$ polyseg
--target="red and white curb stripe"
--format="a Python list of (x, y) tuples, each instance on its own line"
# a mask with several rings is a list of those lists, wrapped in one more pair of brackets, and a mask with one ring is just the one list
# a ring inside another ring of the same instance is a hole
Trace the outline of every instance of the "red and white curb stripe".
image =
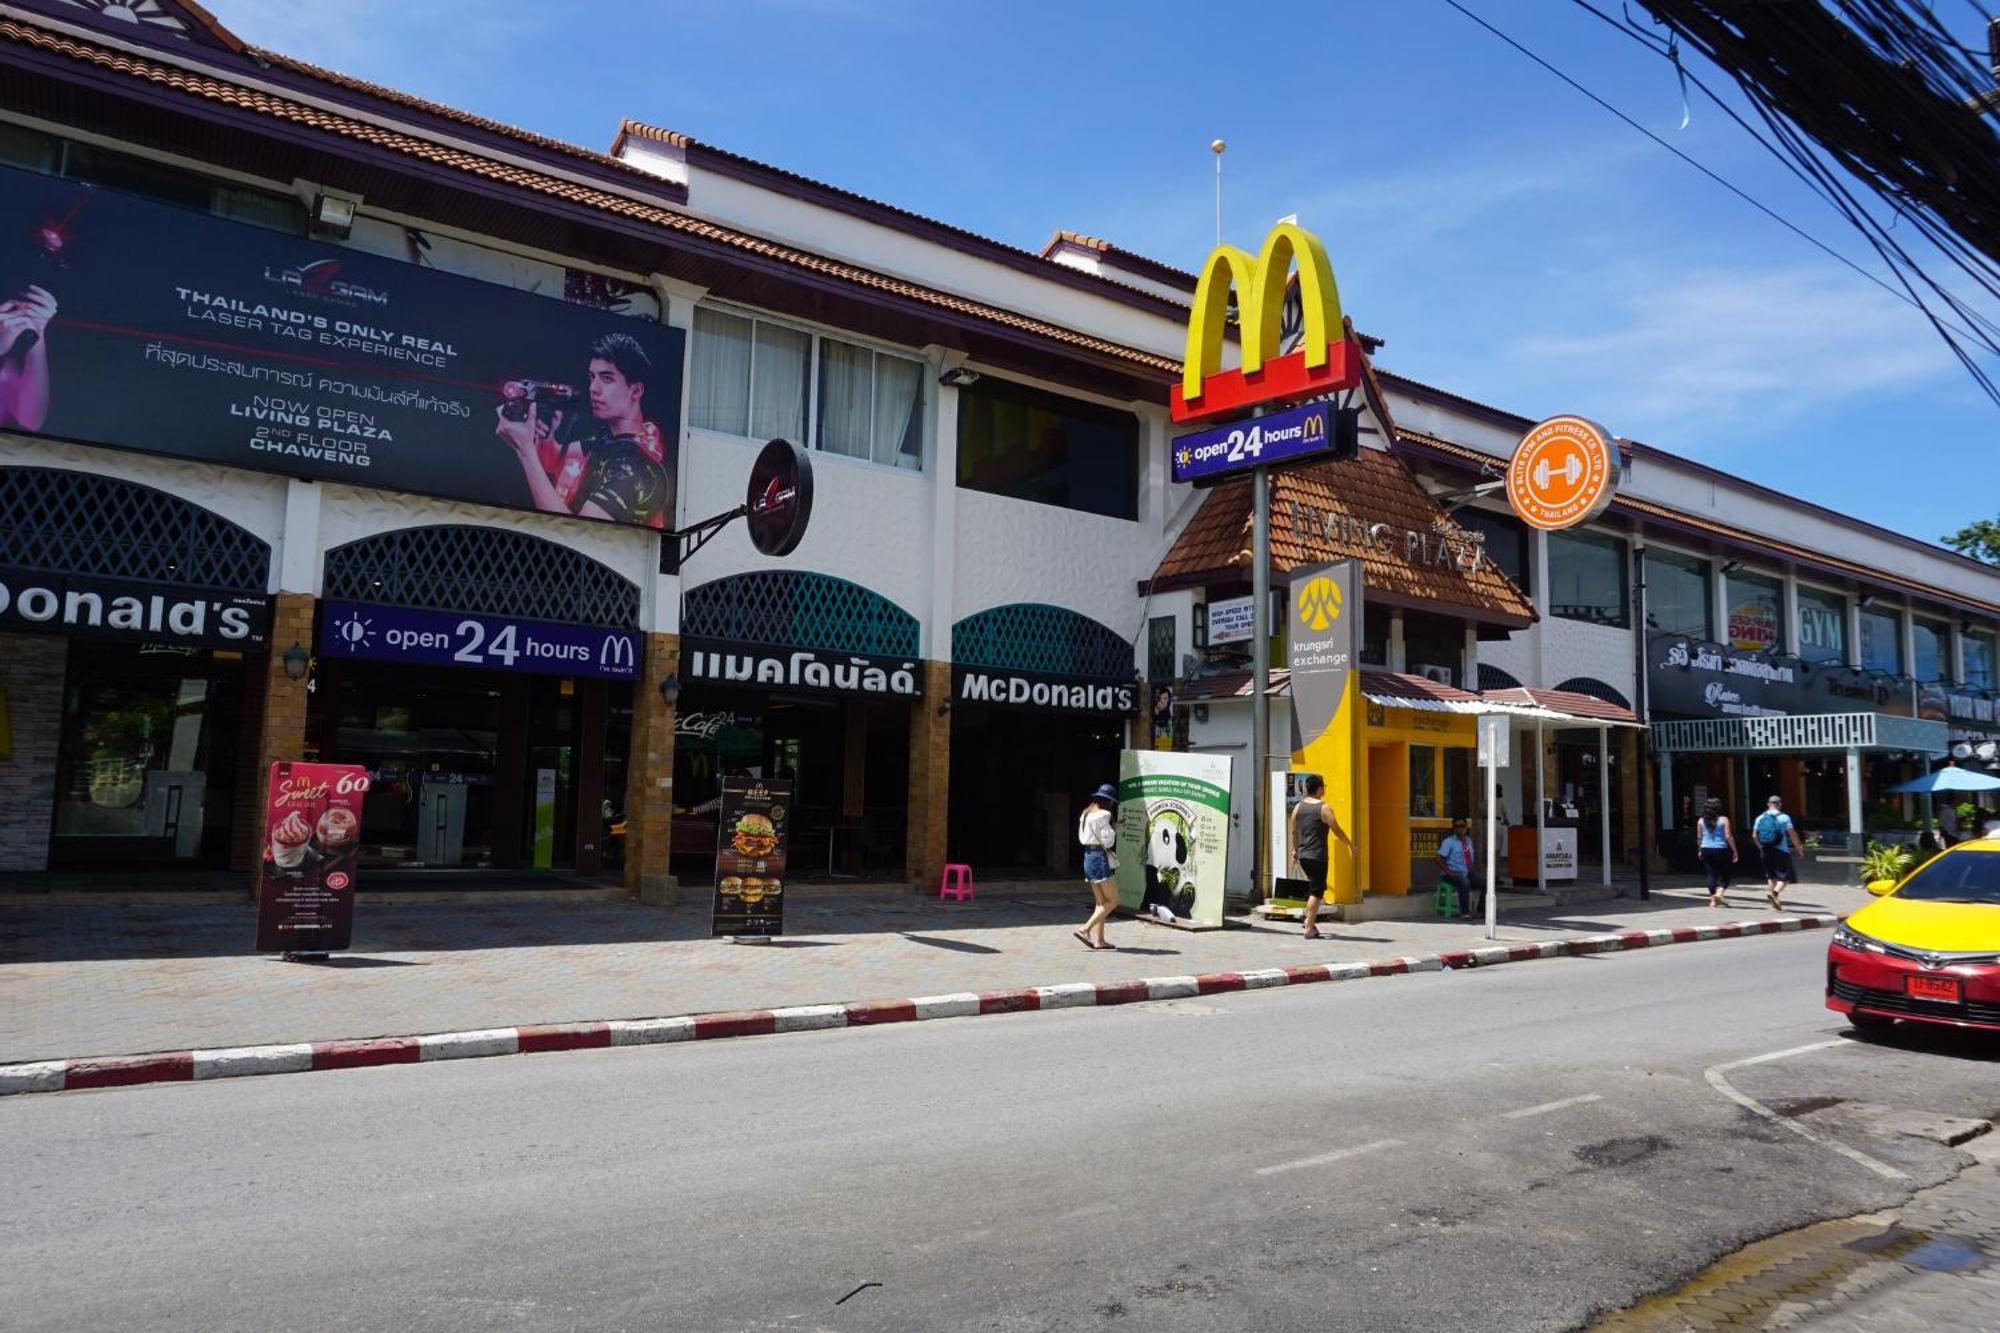
[(0, 1096), (532, 1053), (641, 1045), (1080, 1007), (1096, 1007), (1364, 978), (1481, 967), (1552, 957), (1593, 955), (1708, 940), (1832, 927), (1839, 916), (1816, 914), (1746, 922), (1618, 933), (1535, 944), (1515, 944), (1365, 962), (1331, 963), (1096, 983), (1083, 982), (995, 991), (668, 1017), (499, 1028), (412, 1036), (224, 1048), (0, 1065)]

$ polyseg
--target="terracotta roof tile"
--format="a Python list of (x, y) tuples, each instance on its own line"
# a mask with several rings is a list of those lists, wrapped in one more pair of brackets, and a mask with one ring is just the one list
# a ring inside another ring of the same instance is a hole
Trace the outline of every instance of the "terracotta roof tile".
[[(1271, 552), (1275, 577), (1298, 568), (1348, 557), (1361, 559), (1368, 589), (1413, 604), (1434, 604), (1499, 624), (1526, 625), (1536, 617), (1530, 602), (1498, 569), (1484, 559), (1470, 572), (1451, 562), (1404, 558), (1410, 531), (1436, 542), (1440, 527), (1454, 545), (1472, 540), (1425, 491), (1400, 457), (1365, 447), (1356, 459), (1279, 470), (1272, 474)], [(1248, 574), (1253, 536), (1249, 479), (1238, 479), (1213, 488), (1153, 576), (1180, 586)], [(1386, 523), (1397, 546), (1393, 555), (1366, 538), (1370, 526)]]
[(212, 76), (119, 52), (9, 18), (0, 20), (0, 38), (279, 120), (302, 125), (441, 166), (730, 247), (859, 286), (967, 316), (1123, 362), (1141, 374), (1159, 375), (1163, 382), (1180, 371), (1177, 361), (721, 226), (676, 211), (435, 142)]
[(1633, 711), (1594, 696), (1572, 691), (1526, 687), (1486, 690), (1481, 697), (1488, 701), (1516, 705), (1536, 706), (1575, 717), (1631, 724), (1638, 720)]

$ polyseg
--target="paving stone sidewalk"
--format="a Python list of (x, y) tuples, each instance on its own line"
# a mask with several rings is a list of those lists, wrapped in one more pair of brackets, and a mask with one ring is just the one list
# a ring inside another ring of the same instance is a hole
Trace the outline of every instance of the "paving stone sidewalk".
[[(255, 915), (248, 905), (0, 905), (0, 1063), (696, 1013), (1428, 955), (1484, 945), (1484, 924), (1430, 919), (1323, 925), (1325, 939), (1306, 942), (1293, 925), (1192, 933), (1126, 919), (1111, 924), (1115, 952), (1088, 952), (1069, 934), (1088, 912), (1078, 891), (990, 893), (964, 904), (897, 896), (802, 897), (787, 906), (787, 936), (767, 946), (709, 940), (707, 904), (690, 900), (670, 909), (607, 901), (418, 903), (362, 902), (351, 951), (319, 964), (293, 964), (251, 952)], [(1645, 902), (1632, 898), (1507, 913), (1499, 940), (1524, 943), (1772, 917), (1760, 895), (1738, 894), (1726, 910), (1709, 909), (1699, 889), (1669, 888)], [(1868, 900), (1860, 889), (1801, 884), (1786, 897), (1786, 912), (1850, 912)]]

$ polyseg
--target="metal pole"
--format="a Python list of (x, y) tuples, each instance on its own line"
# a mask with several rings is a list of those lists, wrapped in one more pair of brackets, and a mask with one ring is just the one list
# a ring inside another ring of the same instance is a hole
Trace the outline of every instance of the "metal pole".
[(1270, 521), (1269, 470), (1260, 464), (1252, 472), (1253, 506), (1253, 638), (1251, 699), (1251, 725), (1253, 884), (1250, 898), (1253, 903), (1264, 901), (1271, 883), (1267, 824), (1269, 817), (1269, 717), (1268, 680), (1270, 576), (1269, 531)]
[(1602, 883), (1606, 888), (1612, 884), (1611, 862), (1612, 858), (1611, 834), (1608, 726), (1599, 726), (1600, 816)]
[(1211, 150), (1215, 159), (1215, 245), (1221, 247), (1223, 232), (1223, 214), (1222, 209), (1223, 187), (1223, 155), (1226, 151), (1226, 142), (1219, 138), (1212, 141)]
[[(1635, 542), (1634, 561), (1634, 635), (1636, 650), (1636, 690), (1638, 702), (1637, 719), (1642, 726), (1636, 747), (1638, 763), (1638, 847), (1639, 899), (1650, 899), (1650, 860), (1654, 829), (1653, 810), (1648, 794), (1649, 760), (1653, 759), (1649, 683), (1650, 651), (1646, 634), (1646, 556), (1643, 541)], [(1664, 802), (1668, 783), (1664, 779), (1661, 788)], [(1663, 812), (1661, 826), (1668, 821)], [(1667, 771), (1662, 757), (1663, 772)]]
[(1486, 937), (1490, 940), (1497, 937), (1497, 811), (1499, 800), (1499, 766), (1494, 762), (1485, 767), (1487, 787), (1486, 850), (1486, 882), (1485, 911)]
[(1547, 889), (1546, 852), (1547, 848), (1546, 829), (1546, 782), (1544, 769), (1543, 721), (1538, 717), (1536, 721), (1535, 738), (1535, 765), (1536, 783), (1535, 802), (1537, 887), (1539, 892), (1545, 894)]

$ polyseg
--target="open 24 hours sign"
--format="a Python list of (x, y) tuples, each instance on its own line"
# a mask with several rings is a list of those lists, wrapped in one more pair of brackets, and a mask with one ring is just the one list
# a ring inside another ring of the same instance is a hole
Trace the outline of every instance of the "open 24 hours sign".
[(1171, 445), (1172, 478), (1175, 483), (1206, 481), (1264, 465), (1295, 461), (1333, 453), (1332, 407), (1322, 401), (1305, 406), (1178, 437)]
[(324, 604), (319, 640), (320, 654), (326, 657), (493, 669), (585, 678), (637, 680), (641, 655), (641, 636), (634, 630), (329, 600)]

